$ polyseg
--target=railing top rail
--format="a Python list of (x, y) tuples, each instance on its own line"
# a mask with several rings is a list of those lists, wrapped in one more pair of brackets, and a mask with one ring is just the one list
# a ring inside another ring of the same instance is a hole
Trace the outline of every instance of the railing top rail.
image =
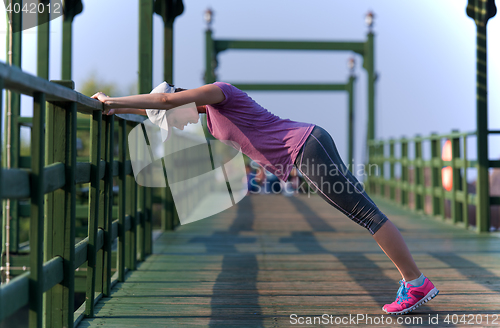
[[(0, 77), (4, 82), (4, 88), (26, 95), (33, 97), (36, 92), (43, 92), (46, 96), (46, 100), (50, 102), (73, 102), (77, 103), (77, 110), (82, 113), (89, 114), (97, 110), (103, 110), (103, 105), (100, 101), (91, 98), (71, 89), (30, 74), (23, 71), (19, 68), (15, 66), (10, 66), (0, 61)], [(140, 122), (147, 118), (141, 119), (144, 116), (129, 114), (126, 118), (118, 116), (119, 118), (131, 121)]]
[(69, 88), (51, 82), (45, 79), (31, 75), (31, 74), (24, 72), (18, 67), (8, 65), (4, 63), (0, 63), (0, 76), (4, 81), (4, 88), (26, 95), (33, 97), (36, 92), (41, 92), (45, 94), (47, 101), (62, 102), (77, 102), (78, 111), (85, 113), (90, 113), (96, 110), (103, 110), (103, 105), (99, 101), (88, 97)]
[(429, 136), (424, 137), (420, 136), (416, 136), (412, 138), (403, 137), (397, 138), (391, 138), (384, 140), (385, 139), (370, 140), (369, 143), (370, 146), (375, 146), (387, 143), (409, 142), (416, 141), (433, 140), (447, 138), (458, 138), (460, 137), (476, 135), (478, 133), (475, 131), (468, 132), (453, 132), (446, 134), (432, 134)]

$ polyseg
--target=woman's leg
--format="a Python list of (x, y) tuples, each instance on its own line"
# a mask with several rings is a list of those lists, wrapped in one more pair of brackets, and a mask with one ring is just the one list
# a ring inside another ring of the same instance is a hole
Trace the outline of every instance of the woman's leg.
[(406, 282), (419, 278), (421, 274), (400, 232), (394, 224), (388, 219), (377, 232), (373, 236), (373, 237), (379, 246), (395, 265)]
[(367, 229), (384, 252), (388, 256), (398, 269), (405, 281), (410, 281), (419, 277), (420, 273), (399, 231), (394, 225), (378, 208), (368, 196), (359, 182), (349, 171), (342, 161), (331, 136), (322, 127), (316, 126), (299, 153), (295, 164), (308, 183), (318, 190), (318, 194), (329, 203), (346, 215), (353, 221)]

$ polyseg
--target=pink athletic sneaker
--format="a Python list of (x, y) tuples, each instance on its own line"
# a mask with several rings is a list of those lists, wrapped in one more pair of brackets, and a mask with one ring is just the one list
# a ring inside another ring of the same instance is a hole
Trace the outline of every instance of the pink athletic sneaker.
[(422, 285), (418, 286), (413, 286), (403, 280), (398, 281), (401, 285), (397, 293), (396, 299), (393, 303), (384, 305), (382, 309), (384, 311), (388, 314), (394, 314), (396, 315), (409, 313), (423, 304), (435, 297), (439, 292), (428, 278), (426, 276)]

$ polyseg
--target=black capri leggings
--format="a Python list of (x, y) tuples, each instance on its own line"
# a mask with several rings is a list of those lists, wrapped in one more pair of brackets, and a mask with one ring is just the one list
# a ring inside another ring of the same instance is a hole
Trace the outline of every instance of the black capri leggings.
[(304, 177), (309, 185), (313, 190), (317, 190), (319, 195), (331, 205), (336, 208), (358, 224), (364, 227), (373, 235), (388, 219), (379, 209), (369, 197), (364, 190), (364, 186), (353, 176), (342, 161), (334, 142), (329, 133), (319, 126), (315, 126), (311, 133), (299, 152), (294, 164)]

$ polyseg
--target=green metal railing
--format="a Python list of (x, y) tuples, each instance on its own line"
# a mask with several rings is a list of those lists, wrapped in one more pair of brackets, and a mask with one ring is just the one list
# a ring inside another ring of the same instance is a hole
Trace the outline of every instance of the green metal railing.
[[(476, 205), (476, 218), (475, 227), (478, 232), (489, 231), (490, 227), (489, 216), (480, 215), (489, 210), (490, 205), (500, 205), (500, 197), (492, 197), (488, 194), (487, 209), (479, 208), (483, 202), (479, 199), (480, 194), (469, 192), (468, 175), (468, 169), (473, 168), (477, 171), (478, 167), (477, 157), (481, 156), (478, 149), (476, 160), (468, 160), (467, 155), (468, 137), (477, 137), (475, 132), (463, 133), (454, 132), (450, 134), (442, 135), (433, 134), (428, 137), (421, 137), (371, 141), (369, 145), (370, 149), (370, 155), (369, 166), (366, 170), (368, 175), (368, 187), (370, 192), (387, 198), (404, 207), (419, 213), (431, 215), (446, 220), (445, 202), (449, 201), (449, 217), (452, 223), (463, 225), (466, 229), (470, 226), (468, 205)], [(453, 172), (452, 188), (448, 192), (442, 185), (442, 169), (445, 165), (451, 167)], [(452, 160), (446, 162), (441, 158), (443, 140), (451, 140)], [(491, 168), (500, 166), (500, 161), (488, 161)], [(489, 131), (490, 134), (498, 134), (500, 131)], [(395, 156), (398, 149), (399, 156)], [(410, 154), (410, 145), (413, 150)], [(397, 175), (396, 170), (401, 171)]]
[[(74, 84), (70, 81), (51, 82), (25, 73), (19, 69), (0, 63), (0, 90), (6, 89), (33, 97), (33, 109), (30, 169), (2, 169), (0, 177), (1, 199), (30, 199), (30, 210), (29, 271), (18, 276), (0, 287), (0, 322), (28, 304), (30, 327), (73, 327), (84, 315), (93, 316), (95, 303), (102, 297), (109, 296), (113, 284), (124, 280), (126, 271), (136, 269), (137, 260), (144, 259), (152, 250), (151, 198), (146, 198), (146, 192), (138, 195), (126, 143), (128, 132), (138, 123), (117, 119), (116, 124), (114, 116), (102, 116), (102, 103), (71, 90)], [(75, 246), (76, 184), (90, 183), (88, 211), (88, 236)], [(90, 133), (90, 162), (77, 162), (76, 151), (77, 111), (91, 116)], [(75, 270), (86, 263), (86, 302), (74, 312)], [(119, 184), (117, 219), (113, 220), (113, 194), (112, 189), (114, 176)], [(112, 277), (111, 245), (118, 237), (116, 272)], [(114, 148), (118, 143), (119, 157), (114, 159)], [(114, 140), (115, 124), (118, 128), (118, 141)]]

